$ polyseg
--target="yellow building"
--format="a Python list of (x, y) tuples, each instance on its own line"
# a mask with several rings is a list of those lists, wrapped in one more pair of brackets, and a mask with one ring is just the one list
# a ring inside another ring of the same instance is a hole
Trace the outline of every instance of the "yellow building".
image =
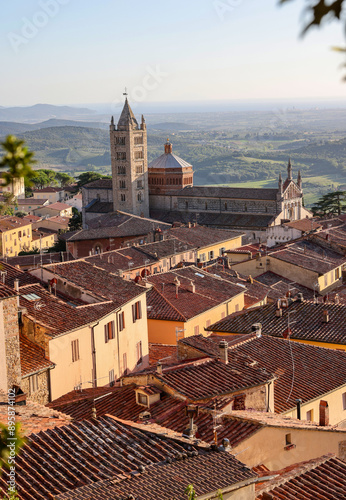
[(191, 245), (197, 249), (197, 263), (203, 264), (215, 260), (228, 250), (239, 248), (242, 244), (243, 233), (228, 230), (208, 228), (203, 226), (193, 225), (189, 224), (189, 227), (179, 227), (170, 229), (170, 233), (178, 239)]
[(148, 326), (149, 342), (168, 344), (174, 344), (179, 339), (193, 335), (204, 334), (204, 329), (213, 323), (236, 311), (241, 311), (244, 306), (244, 298), (245, 288), (222, 279), (193, 266), (190, 266), (172, 271), (151, 276), (147, 278), (148, 282), (152, 287), (147, 296)]
[[(77, 387), (82, 389), (113, 384), (118, 377), (134, 370), (145, 368), (148, 364), (148, 348), (145, 307), (145, 290), (138, 290), (138, 295), (120, 305), (110, 301), (82, 304), (78, 300), (73, 306), (73, 299), (67, 303), (57, 298), (39, 285), (20, 286), (21, 304), (27, 311), (23, 314), (21, 332), (45, 350), (46, 357), (55, 364), (55, 369), (50, 372), (50, 385), (51, 399), (55, 399)], [(134, 320), (133, 311), (139, 316)]]
[(15, 256), (22, 251), (27, 251), (31, 249), (32, 234), (31, 225), (32, 224), (20, 218), (13, 216), (4, 216), (0, 218), (0, 252), (1, 256), (6, 256), (10, 257)]

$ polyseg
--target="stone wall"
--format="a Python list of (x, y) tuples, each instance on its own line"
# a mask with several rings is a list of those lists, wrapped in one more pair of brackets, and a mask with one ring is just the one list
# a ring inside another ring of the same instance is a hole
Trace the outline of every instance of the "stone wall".
[(279, 213), (276, 201), (266, 200), (245, 200), (229, 198), (185, 197), (177, 197), (177, 209), (181, 211), (196, 211), (226, 213), (250, 213), (275, 215)]
[(3, 322), (3, 331), (4, 347), (6, 356), (7, 374), (7, 387), (10, 388), (14, 385), (20, 386), (21, 380), (20, 346), (19, 339), (18, 316), (17, 297), (12, 297), (1, 301), (1, 310)]
[[(49, 380), (49, 370), (45, 370), (40, 373), (33, 375), (30, 377), (26, 377), (22, 379), (21, 383), (21, 387), (25, 394), (27, 394), (27, 399), (43, 405), (46, 405), (50, 400), (50, 393), (49, 389), (50, 385)], [(38, 389), (33, 392), (30, 388), (30, 378), (37, 376), (37, 383)]]

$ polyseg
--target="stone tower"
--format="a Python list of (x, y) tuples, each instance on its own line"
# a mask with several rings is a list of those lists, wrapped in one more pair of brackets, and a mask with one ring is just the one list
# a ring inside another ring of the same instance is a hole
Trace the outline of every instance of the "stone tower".
[(122, 211), (145, 217), (149, 216), (148, 172), (147, 155), (147, 134), (145, 121), (143, 115), (140, 126), (139, 126), (126, 97), (125, 103), (116, 128), (114, 122), (114, 118), (112, 117), (110, 128), (111, 161), (112, 171), (113, 211)]

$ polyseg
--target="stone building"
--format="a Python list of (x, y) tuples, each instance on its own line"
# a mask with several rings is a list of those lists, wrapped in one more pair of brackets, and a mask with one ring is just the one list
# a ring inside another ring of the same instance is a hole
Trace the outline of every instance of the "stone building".
[(277, 188), (243, 188), (208, 186), (193, 186), (193, 166), (173, 153), (173, 146), (168, 139), (164, 146), (164, 153), (147, 165), (147, 134), (145, 121), (143, 117), (139, 126), (126, 97), (126, 100), (117, 127), (112, 116), (110, 128), (112, 179), (93, 182), (83, 187), (83, 213), (85, 224), (92, 218), (114, 211), (122, 211), (136, 215), (153, 218), (169, 223), (179, 222), (183, 223), (196, 222), (201, 225), (246, 231), (254, 239), (260, 237), (268, 227), (279, 224), (283, 221), (292, 221), (312, 216), (303, 206), (303, 195), (301, 175), (299, 171), (297, 180), (293, 180), (291, 160), (288, 162), (287, 177), (284, 183), (280, 174)]

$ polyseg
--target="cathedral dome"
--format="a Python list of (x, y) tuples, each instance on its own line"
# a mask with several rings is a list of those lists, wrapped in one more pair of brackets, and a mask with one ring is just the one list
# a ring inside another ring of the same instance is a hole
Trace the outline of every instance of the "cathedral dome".
[(172, 145), (167, 138), (165, 146), (165, 153), (160, 156), (152, 161), (148, 166), (149, 169), (171, 169), (188, 168), (192, 168), (192, 165), (176, 155), (172, 153)]

